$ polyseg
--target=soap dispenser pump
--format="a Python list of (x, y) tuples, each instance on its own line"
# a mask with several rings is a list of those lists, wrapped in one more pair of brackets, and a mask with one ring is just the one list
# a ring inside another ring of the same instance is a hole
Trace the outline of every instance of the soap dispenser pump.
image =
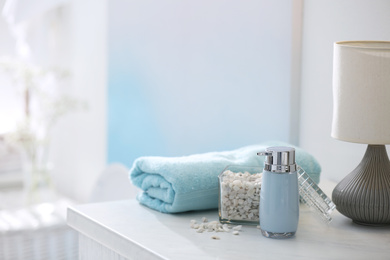
[(277, 146), (279, 147), (270, 147), (263, 151), (256, 154), (260, 156), (265, 156), (264, 166), (260, 196), (260, 210), (259, 215), (261, 232), (265, 237), (274, 238), (288, 238), (294, 236), (297, 229), (299, 217), (299, 196), (298, 185), (297, 166), (295, 162), (295, 149), (291, 147)]

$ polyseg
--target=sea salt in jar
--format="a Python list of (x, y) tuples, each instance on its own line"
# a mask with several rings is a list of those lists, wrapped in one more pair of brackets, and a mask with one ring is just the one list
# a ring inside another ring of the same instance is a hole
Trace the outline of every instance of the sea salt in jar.
[(259, 225), (259, 208), (262, 172), (262, 167), (238, 166), (227, 166), (219, 176), (219, 219), (221, 223), (242, 224)]

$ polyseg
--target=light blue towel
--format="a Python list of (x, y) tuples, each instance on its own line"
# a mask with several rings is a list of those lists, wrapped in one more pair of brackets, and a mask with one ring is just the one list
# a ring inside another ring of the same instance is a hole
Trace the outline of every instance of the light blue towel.
[[(143, 190), (137, 197), (140, 203), (158, 211), (166, 213), (174, 213), (195, 210), (200, 210), (218, 208), (218, 176), (228, 165), (257, 166), (263, 166), (264, 160), (264, 156), (257, 156), (257, 152), (262, 151), (271, 146), (293, 146), (285, 143), (275, 142), (270, 142), (257, 145), (248, 146), (233, 151), (215, 152), (179, 157), (141, 157), (135, 160), (130, 171), (130, 178), (133, 184)], [(320, 166), (314, 157), (302, 149), (296, 147), (296, 161), (309, 175), (317, 184), (319, 181), (321, 169)]]

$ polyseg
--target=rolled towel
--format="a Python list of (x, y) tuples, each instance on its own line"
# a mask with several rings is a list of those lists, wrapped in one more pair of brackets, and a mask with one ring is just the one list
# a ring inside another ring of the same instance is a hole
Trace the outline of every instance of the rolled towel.
[(309, 175), (316, 183), (319, 183), (321, 169), (319, 164), (315, 158), (310, 154), (302, 149), (289, 144), (278, 142), (268, 142), (263, 144), (247, 146), (236, 150), (219, 152), (213, 152), (180, 157), (141, 157), (135, 160), (130, 171), (130, 179), (135, 186), (141, 188), (142, 192), (137, 195), (137, 200), (142, 204), (155, 210), (166, 213), (173, 213), (197, 210), (213, 209), (218, 207), (218, 176), (228, 165), (255, 166), (263, 166), (264, 160), (264, 156), (257, 156), (257, 152), (262, 151), (271, 146), (288, 146), (296, 148), (296, 161)]

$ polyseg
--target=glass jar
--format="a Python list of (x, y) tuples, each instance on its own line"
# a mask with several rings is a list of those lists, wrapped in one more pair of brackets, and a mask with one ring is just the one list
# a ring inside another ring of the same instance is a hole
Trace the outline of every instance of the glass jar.
[(260, 195), (262, 172), (263, 168), (259, 166), (228, 166), (219, 174), (219, 219), (221, 223), (255, 225), (259, 225), (259, 209)]

